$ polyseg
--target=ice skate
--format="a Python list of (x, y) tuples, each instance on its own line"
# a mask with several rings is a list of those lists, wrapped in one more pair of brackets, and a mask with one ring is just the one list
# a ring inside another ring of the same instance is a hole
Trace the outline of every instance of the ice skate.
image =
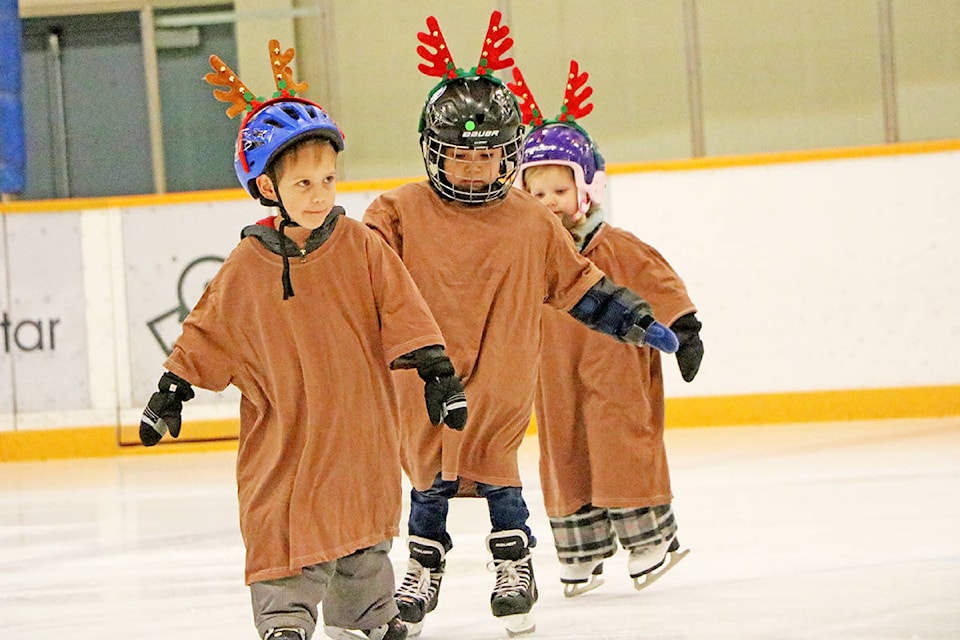
[(627, 568), (634, 581), (634, 586), (639, 592), (652, 584), (673, 567), (689, 553), (689, 549), (680, 550), (680, 545), (676, 537), (659, 544), (641, 547), (631, 550)]
[(442, 544), (436, 541), (412, 535), (408, 543), (410, 555), (407, 571), (400, 586), (395, 595), (395, 600), (400, 612), (399, 616), (406, 624), (408, 637), (416, 637), (421, 632), (425, 615), (435, 609), (438, 603), (439, 591), (445, 567), (445, 550)]
[(561, 565), (560, 579), (564, 587), (564, 596), (569, 598), (591, 591), (604, 584), (604, 580), (600, 577), (603, 570), (603, 559)]
[(399, 617), (395, 617), (387, 623), (370, 630), (351, 630), (339, 627), (328, 625), (324, 626), (324, 631), (327, 636), (335, 640), (405, 640), (408, 636), (408, 630), (406, 625)]
[(298, 628), (278, 628), (274, 629), (270, 629), (265, 633), (264, 640), (306, 640), (307, 636), (305, 630)]
[(521, 529), (491, 533), (486, 540), (494, 559), (487, 566), (496, 573), (496, 582), (491, 597), (491, 608), (493, 615), (503, 622), (509, 635), (513, 637), (535, 631), (535, 620), (532, 613), (532, 608), (538, 597), (531, 558), (526, 534)]

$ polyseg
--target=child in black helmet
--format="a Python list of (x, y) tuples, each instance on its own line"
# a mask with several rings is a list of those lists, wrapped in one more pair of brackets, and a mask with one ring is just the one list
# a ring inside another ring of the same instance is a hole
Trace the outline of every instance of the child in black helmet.
[(242, 393), (237, 468), (240, 526), (246, 549), (245, 581), (250, 585), (255, 624), (262, 639), (305, 640), (314, 634), (320, 602), (325, 631), (330, 636), (401, 640), (408, 634), (394, 600), (395, 579), (388, 554), (400, 520), (402, 500), (396, 398), (390, 368), (414, 368), (423, 379), (430, 421), (459, 430), (467, 420), (462, 388), (443, 349), (443, 337), (418, 290), (395, 253), (377, 235), (335, 206), (337, 153), (343, 149), (343, 134), (319, 105), (293, 95), (304, 87), (294, 84), (287, 64), (294, 54), (269, 43), (279, 91), (271, 100), (254, 99), (229, 68), (213, 55), (208, 82), (229, 88), (214, 95), (233, 104), (227, 115), (248, 112), (240, 129), (235, 164), (239, 181), (252, 196), (279, 210), (273, 225), (250, 225), (189, 315), (141, 420), (140, 436), (144, 446), (156, 445), (168, 429), (175, 438), (180, 432), (182, 402), (193, 398), (193, 385), (218, 391), (233, 383)]
[(415, 379), (401, 372), (397, 377), (401, 414), (401, 456), (413, 486), (408, 524), (410, 558), (408, 571), (396, 596), (401, 616), (416, 634), (425, 616), (437, 606), (446, 553), (454, 546), (445, 525), (450, 499), (458, 495), (476, 495), (487, 499), (491, 526), (487, 542), (497, 576), (490, 607), (512, 635), (534, 630), (531, 608), (538, 597), (529, 550), (536, 542), (527, 523), (529, 513), (522, 494), (516, 453), (529, 425), (537, 376), (543, 303), (570, 313), (592, 327), (632, 344), (651, 344), (670, 351), (676, 348), (675, 335), (654, 320), (647, 303), (628, 290), (615, 286), (590, 261), (580, 256), (560, 222), (530, 195), (511, 188), (518, 164), (523, 128), (516, 98), (492, 73), (513, 63), (502, 57), (513, 43), (497, 12), (493, 12), (478, 67), (465, 72), (453, 64), (435, 18), (427, 18), (428, 33), (419, 33), (423, 72), (443, 79), (430, 93), (420, 120), (421, 145), (428, 181), (403, 186), (379, 196), (368, 208), (363, 219), (395, 248), (412, 274), (446, 337), (450, 357), (462, 378), (470, 404), (470, 419), (462, 432), (431, 430), (413, 406)]

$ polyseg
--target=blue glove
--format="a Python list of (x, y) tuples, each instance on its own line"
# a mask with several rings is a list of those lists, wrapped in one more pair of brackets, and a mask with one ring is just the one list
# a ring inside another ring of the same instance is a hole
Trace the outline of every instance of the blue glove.
[(679, 347), (679, 342), (677, 336), (671, 329), (660, 323), (654, 320), (647, 325), (646, 328), (642, 329), (643, 333), (641, 340), (642, 344), (650, 346), (660, 351), (671, 354), (676, 353)]
[(650, 304), (630, 289), (617, 285), (605, 276), (598, 283), (591, 287), (569, 312), (576, 319), (592, 329), (610, 335), (619, 341), (638, 346), (648, 345), (665, 353), (676, 353), (679, 344), (677, 337), (669, 328), (654, 320)]

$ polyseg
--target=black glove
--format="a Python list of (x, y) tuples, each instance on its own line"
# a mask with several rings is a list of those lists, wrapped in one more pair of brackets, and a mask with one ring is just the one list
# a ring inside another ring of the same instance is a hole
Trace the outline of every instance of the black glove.
[(448, 427), (459, 431), (463, 429), (467, 420), (467, 404), (465, 394), (460, 379), (456, 376), (454, 368), (442, 347), (436, 345), (416, 350), (404, 358), (404, 365), (397, 365), (396, 369), (411, 364), (416, 367), (418, 374), (425, 383), (424, 395), (428, 413), (431, 423), (438, 426), (445, 423)]
[(691, 382), (697, 375), (704, 352), (704, 348), (699, 333), (702, 323), (696, 318), (694, 313), (689, 313), (677, 319), (671, 327), (679, 341), (679, 347), (676, 356), (681, 375), (684, 381)]
[(165, 372), (160, 379), (158, 386), (159, 391), (153, 393), (141, 417), (140, 430), (140, 439), (142, 444), (149, 447), (157, 444), (168, 430), (175, 439), (180, 435), (182, 403), (193, 398), (195, 394), (189, 382), (169, 372)]
[(428, 413), (432, 424), (439, 426), (444, 423), (450, 428), (459, 431), (463, 430), (467, 419), (467, 404), (465, 395), (460, 379), (453, 375), (435, 378), (426, 381), (424, 394)]

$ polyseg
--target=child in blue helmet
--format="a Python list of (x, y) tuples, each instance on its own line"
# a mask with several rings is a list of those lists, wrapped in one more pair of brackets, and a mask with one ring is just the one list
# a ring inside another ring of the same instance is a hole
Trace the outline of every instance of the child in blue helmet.
[(517, 452), (530, 423), (541, 337), (541, 317), (545, 304), (572, 315), (591, 327), (632, 345), (653, 344), (668, 351), (676, 347), (674, 334), (654, 320), (647, 303), (631, 292), (610, 282), (598, 268), (579, 255), (559, 221), (530, 195), (512, 187), (524, 128), (515, 96), (491, 73), (513, 63), (504, 56), (512, 42), (498, 12), (493, 12), (478, 66), (466, 72), (453, 64), (435, 18), (427, 18), (428, 31), (419, 35), (424, 73), (443, 79), (430, 93), (420, 116), (420, 145), (428, 179), (385, 192), (368, 207), (363, 220), (385, 238), (402, 257), (440, 325), (470, 402), (470, 419), (462, 432), (437, 431), (425, 422), (419, 410), (415, 377), (400, 372), (397, 377), (401, 414), (403, 464), (413, 485), (408, 523), (409, 567), (396, 595), (401, 617), (411, 625), (411, 636), (437, 606), (447, 553), (454, 547), (446, 523), (451, 498), (468, 495), (486, 499), (490, 520), (487, 544), (496, 576), (488, 605), (512, 636), (536, 629), (532, 609), (537, 599), (531, 552), (536, 540), (528, 524), (529, 511), (522, 494)]
[[(564, 315), (548, 309), (543, 314), (544, 336), (536, 401), (542, 489), (561, 566), (561, 578), (566, 596), (575, 596), (599, 586), (603, 560), (616, 553), (616, 540), (629, 551), (628, 570), (638, 590), (645, 587), (685, 555), (678, 542), (664, 441), (664, 393), (660, 353), (647, 347), (636, 350), (595, 336)], [(593, 109), (584, 103), (587, 73), (580, 74), (576, 62), (571, 62), (565, 107), (556, 121), (545, 121), (516, 68), (514, 90), (524, 97), (526, 118), (533, 127), (522, 146), (519, 185), (543, 203), (562, 221), (581, 253), (615, 279), (642, 295), (651, 305), (656, 316), (668, 324), (680, 340), (676, 356), (682, 378), (689, 383), (697, 373), (703, 353), (696, 310), (680, 277), (655, 249), (628, 232), (605, 223), (602, 205), (605, 188), (604, 160), (588, 134), (574, 120)]]
[(279, 91), (271, 100), (254, 99), (222, 60), (212, 55), (209, 82), (229, 88), (214, 95), (235, 105), (227, 113), (247, 112), (239, 133), (235, 164), (238, 178), (250, 195), (279, 210), (274, 225), (255, 224), (244, 229), (240, 240), (185, 321), (158, 385), (143, 414), (139, 433), (144, 446), (156, 445), (166, 432), (179, 436), (182, 403), (194, 397), (193, 386), (219, 391), (231, 383), (241, 391), (237, 476), (241, 531), (246, 549), (245, 580), (250, 587), (255, 623), (261, 639), (305, 640), (315, 633), (320, 602), (325, 632), (332, 637), (401, 640), (408, 634), (393, 598), (395, 580), (388, 554), (400, 520), (402, 499), (396, 400), (391, 369), (414, 368), (425, 383), (426, 410), (432, 423), (462, 430), (467, 417), (463, 389), (445, 352), (442, 334), (402, 262), (383, 240), (336, 205), (336, 157), (343, 148), (343, 134), (319, 105), (296, 96), (287, 64), (294, 53), (269, 43)]

